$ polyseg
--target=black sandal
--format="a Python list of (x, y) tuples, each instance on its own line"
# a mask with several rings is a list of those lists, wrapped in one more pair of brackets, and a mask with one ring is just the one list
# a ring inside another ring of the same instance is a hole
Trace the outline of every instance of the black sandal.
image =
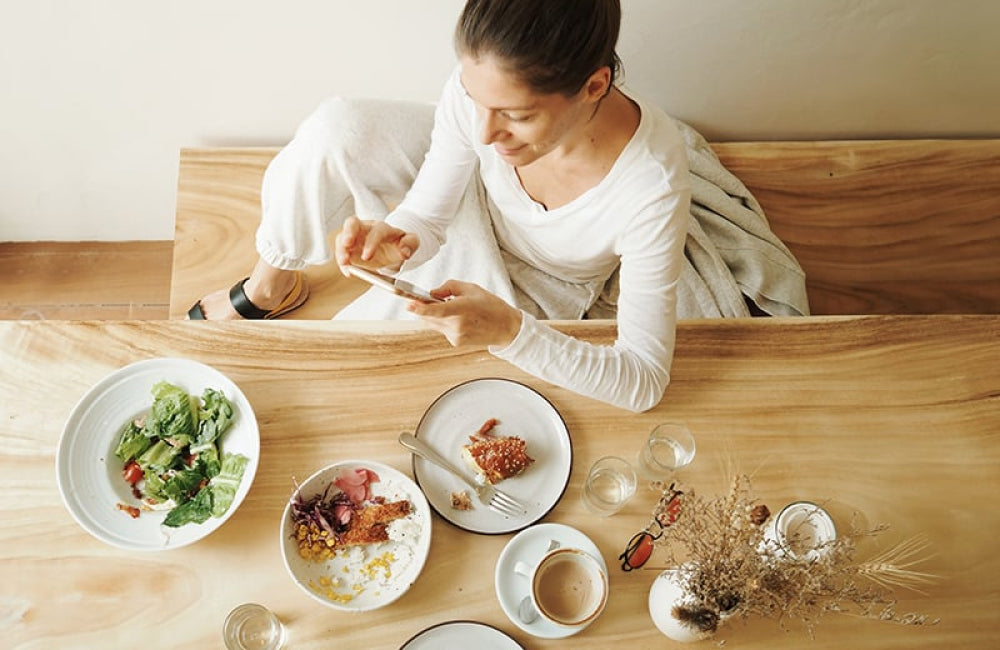
[[(229, 299), (236, 312), (245, 319), (254, 320), (273, 319), (293, 311), (302, 305), (308, 297), (308, 288), (305, 276), (302, 272), (297, 271), (295, 284), (283, 301), (273, 310), (264, 310), (255, 305), (248, 297), (244, 289), (244, 284), (250, 278), (245, 278), (232, 286), (229, 292)], [(188, 319), (193, 320), (206, 320), (199, 300), (188, 310)]]

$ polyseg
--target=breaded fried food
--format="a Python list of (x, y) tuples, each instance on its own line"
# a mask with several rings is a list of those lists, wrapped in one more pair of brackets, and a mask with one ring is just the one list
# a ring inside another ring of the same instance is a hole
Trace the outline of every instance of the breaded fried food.
[(339, 541), (341, 545), (350, 546), (368, 544), (388, 541), (389, 537), (387, 527), (390, 522), (408, 516), (411, 511), (411, 504), (407, 499), (383, 504), (373, 504), (356, 511), (348, 524), (347, 530), (342, 534)]
[(491, 484), (496, 484), (503, 480), (520, 474), (534, 461), (526, 452), (526, 441), (516, 436), (497, 436), (492, 433), (493, 428), (498, 424), (497, 420), (491, 418), (485, 422), (476, 434), (470, 436), (470, 443), (462, 447), (462, 457), (469, 466)]

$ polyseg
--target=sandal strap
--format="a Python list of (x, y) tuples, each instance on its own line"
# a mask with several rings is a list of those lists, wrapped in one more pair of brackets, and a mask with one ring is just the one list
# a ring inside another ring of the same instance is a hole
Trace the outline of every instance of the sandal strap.
[(244, 319), (255, 320), (260, 320), (265, 318), (270, 312), (261, 309), (251, 302), (244, 290), (244, 283), (250, 278), (247, 277), (233, 285), (229, 293), (229, 298), (232, 305), (236, 312), (240, 314)]
[(206, 320), (202, 308), (201, 303), (202, 302), (198, 301), (189, 309), (188, 314), (188, 320)]

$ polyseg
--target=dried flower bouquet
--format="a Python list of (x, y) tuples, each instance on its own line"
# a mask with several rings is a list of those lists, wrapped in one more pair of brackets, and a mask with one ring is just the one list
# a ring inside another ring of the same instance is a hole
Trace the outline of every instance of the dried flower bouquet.
[(922, 614), (896, 612), (892, 590), (897, 587), (918, 591), (935, 577), (911, 568), (926, 559), (927, 540), (921, 537), (906, 540), (876, 556), (863, 561), (855, 560), (859, 540), (884, 532), (885, 526), (865, 530), (855, 527), (820, 545), (805, 559), (798, 558), (765, 532), (771, 512), (754, 498), (748, 476), (736, 475), (727, 495), (707, 499), (689, 490), (681, 494), (679, 513), (675, 490), (666, 489), (652, 516), (665, 527), (654, 544), (665, 551), (667, 562), (678, 569), (676, 577), (688, 597), (685, 603), (674, 605), (673, 617), (700, 632), (713, 633), (723, 619), (756, 615), (778, 619), (783, 627), (788, 620), (802, 621), (811, 635), (820, 618), (827, 612), (847, 612), (869, 618), (907, 624), (928, 624), (938, 622)]

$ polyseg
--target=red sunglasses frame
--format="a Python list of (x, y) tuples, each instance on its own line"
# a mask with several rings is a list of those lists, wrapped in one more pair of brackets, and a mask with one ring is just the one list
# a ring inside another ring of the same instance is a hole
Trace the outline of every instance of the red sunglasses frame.
[[(625, 549), (618, 559), (622, 561), (621, 568), (627, 572), (642, 567), (648, 560), (652, 553), (655, 541), (661, 537), (665, 529), (674, 523), (680, 515), (681, 511), (683, 491), (677, 490), (673, 482), (664, 492), (660, 498), (651, 521), (648, 527), (632, 536), (627, 544)], [(650, 532), (654, 525), (658, 527), (657, 533)]]

